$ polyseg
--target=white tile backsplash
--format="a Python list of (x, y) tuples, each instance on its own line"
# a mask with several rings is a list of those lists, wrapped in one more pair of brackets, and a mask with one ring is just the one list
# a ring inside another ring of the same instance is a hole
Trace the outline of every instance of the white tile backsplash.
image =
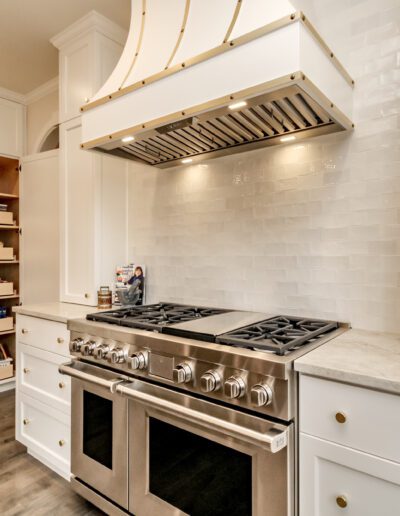
[(396, 0), (293, 0), (295, 7), (305, 11), (356, 81), (354, 109), (355, 132), (331, 135), (290, 145), (261, 150), (209, 161), (197, 166), (184, 166), (162, 171), (133, 163), (130, 177), (130, 256), (146, 264), (148, 273), (148, 302), (167, 300), (223, 306), (254, 310), (300, 314), (350, 321), (354, 327), (387, 331), (400, 331), (400, 3)]

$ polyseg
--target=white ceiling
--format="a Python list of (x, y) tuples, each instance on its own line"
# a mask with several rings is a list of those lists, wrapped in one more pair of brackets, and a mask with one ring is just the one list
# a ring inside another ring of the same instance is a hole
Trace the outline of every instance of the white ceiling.
[(58, 75), (58, 51), (50, 44), (49, 39), (92, 10), (95, 10), (114, 21), (125, 29), (129, 29), (130, 11), (130, 0), (0, 0), (0, 87), (6, 88), (19, 93), (25, 94)]

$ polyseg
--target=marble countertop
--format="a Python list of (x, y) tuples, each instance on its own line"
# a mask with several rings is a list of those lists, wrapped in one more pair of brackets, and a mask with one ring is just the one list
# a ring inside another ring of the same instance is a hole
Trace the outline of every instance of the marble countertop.
[(36, 317), (59, 322), (66, 323), (71, 319), (85, 318), (88, 313), (93, 313), (97, 311), (104, 311), (92, 306), (88, 306), (69, 303), (55, 302), (47, 303), (31, 304), (13, 307), (13, 311), (18, 314)]
[(296, 360), (295, 369), (299, 372), (334, 380), (346, 382), (362, 386), (400, 394), (400, 335), (352, 329), (344, 333)]

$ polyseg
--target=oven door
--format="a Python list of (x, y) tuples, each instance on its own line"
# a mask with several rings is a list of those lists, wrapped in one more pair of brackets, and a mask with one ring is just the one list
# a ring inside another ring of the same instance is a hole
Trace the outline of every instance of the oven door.
[(124, 508), (128, 509), (128, 468), (127, 464), (128, 446), (127, 421), (127, 400), (115, 393), (115, 386), (123, 381), (116, 374), (97, 367), (76, 361), (68, 364), (61, 365), (59, 369), (61, 373), (72, 376), (71, 430), (71, 472), (78, 479)]
[(274, 516), (293, 515), (294, 490), (293, 441), (292, 427), (273, 423), (267, 420), (162, 387), (136, 380), (131, 383), (118, 385), (115, 389), (129, 400), (129, 511), (137, 516), (173, 516), (188, 514), (192, 516), (208, 515), (219, 516)]

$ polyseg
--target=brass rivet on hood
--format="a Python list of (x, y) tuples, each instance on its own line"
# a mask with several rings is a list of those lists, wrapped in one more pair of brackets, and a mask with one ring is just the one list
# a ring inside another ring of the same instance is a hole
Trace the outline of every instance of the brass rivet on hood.
[(290, 77), (291, 80), (294, 80), (296, 76), (294, 75), (296, 74), (292, 74)]
[(296, 15), (297, 14), (293, 13), (290, 15), (290, 19), (293, 20), (294, 20)]

